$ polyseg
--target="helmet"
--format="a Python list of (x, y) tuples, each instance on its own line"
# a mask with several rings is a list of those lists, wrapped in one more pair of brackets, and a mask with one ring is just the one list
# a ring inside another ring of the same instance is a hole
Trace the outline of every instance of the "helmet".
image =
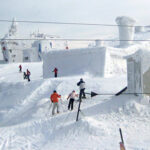
[(56, 90), (52, 91), (55, 93), (56, 93)]

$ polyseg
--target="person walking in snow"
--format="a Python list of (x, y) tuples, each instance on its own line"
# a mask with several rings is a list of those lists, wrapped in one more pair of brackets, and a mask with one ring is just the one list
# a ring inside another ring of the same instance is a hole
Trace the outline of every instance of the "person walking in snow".
[[(68, 110), (71, 108), (71, 110), (73, 110), (73, 104), (74, 104), (75, 97), (78, 97), (78, 94), (76, 94), (74, 89), (69, 95), (67, 99), (67, 100), (69, 99)], [(70, 98), (70, 99), (69, 98)]]
[[(77, 83), (77, 87), (78, 85), (80, 89), (79, 100), (81, 100), (81, 98), (85, 98), (86, 98), (85, 94), (84, 90), (85, 92), (85, 83), (82, 78), (81, 78), (79, 82)], [(83, 94), (83, 97), (82, 96)]]
[(19, 72), (22, 72), (22, 67), (23, 66), (19, 65)]
[(53, 115), (55, 114), (55, 110), (57, 107), (57, 113), (59, 113), (59, 98), (61, 98), (61, 94), (60, 96), (56, 91), (57, 90), (54, 90), (52, 95), (50, 97), (51, 102), (53, 103), (52, 114)]
[(58, 68), (57, 70), (56, 66), (52, 72), (54, 72), (54, 77), (57, 78)]
[(29, 83), (30, 81), (30, 76), (31, 74), (29, 70), (27, 68), (26, 75), (26, 76), (28, 80)]

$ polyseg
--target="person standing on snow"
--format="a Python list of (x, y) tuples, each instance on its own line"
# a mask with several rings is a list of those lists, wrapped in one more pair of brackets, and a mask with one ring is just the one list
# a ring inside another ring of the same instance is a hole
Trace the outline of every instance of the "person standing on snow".
[(23, 66), (19, 65), (19, 72), (22, 72), (22, 67)]
[(23, 74), (23, 78), (26, 79), (27, 79), (27, 76), (25, 71)]
[(69, 95), (67, 99), (68, 100), (70, 98), (68, 106), (68, 110), (69, 110), (71, 106), (71, 110), (73, 110), (73, 106), (75, 98), (76, 97), (78, 97), (78, 93), (77, 95), (74, 90), (69, 94)]
[(30, 76), (31, 74), (29, 70), (27, 68), (26, 75), (26, 76), (28, 80), (29, 83), (30, 81)]
[(56, 66), (52, 72), (54, 72), (54, 77), (57, 78), (58, 68), (57, 70)]
[(57, 113), (59, 113), (59, 106), (58, 101), (59, 103), (59, 98), (61, 98), (61, 95), (57, 94), (56, 90), (54, 90), (52, 95), (50, 97), (51, 102), (53, 103), (52, 114), (53, 116), (55, 114), (55, 110), (57, 107)]
[[(77, 86), (81, 87), (80, 88), (79, 100), (81, 100), (81, 98), (85, 98), (86, 98), (84, 90), (85, 90), (85, 83), (82, 78), (81, 78), (79, 82), (78, 81)], [(83, 97), (82, 96), (83, 94)]]

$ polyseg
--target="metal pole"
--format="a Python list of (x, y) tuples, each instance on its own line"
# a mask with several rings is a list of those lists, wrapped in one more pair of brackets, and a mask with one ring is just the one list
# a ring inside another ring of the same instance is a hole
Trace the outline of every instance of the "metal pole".
[(119, 128), (121, 139), (121, 140), (124, 145), (123, 135), (122, 137), (122, 132), (121, 128)]
[(76, 120), (77, 123), (79, 115), (80, 109), (80, 104), (81, 106), (82, 97), (79, 102), (77, 115)]

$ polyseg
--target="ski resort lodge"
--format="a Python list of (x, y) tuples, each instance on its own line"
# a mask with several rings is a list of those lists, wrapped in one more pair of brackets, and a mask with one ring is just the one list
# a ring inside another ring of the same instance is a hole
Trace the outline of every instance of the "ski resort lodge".
[(140, 50), (139, 50), (133, 54), (125, 57), (127, 60), (127, 72), (128, 88), (127, 87), (128, 93), (145, 93), (150, 96), (150, 50), (144, 49)]

